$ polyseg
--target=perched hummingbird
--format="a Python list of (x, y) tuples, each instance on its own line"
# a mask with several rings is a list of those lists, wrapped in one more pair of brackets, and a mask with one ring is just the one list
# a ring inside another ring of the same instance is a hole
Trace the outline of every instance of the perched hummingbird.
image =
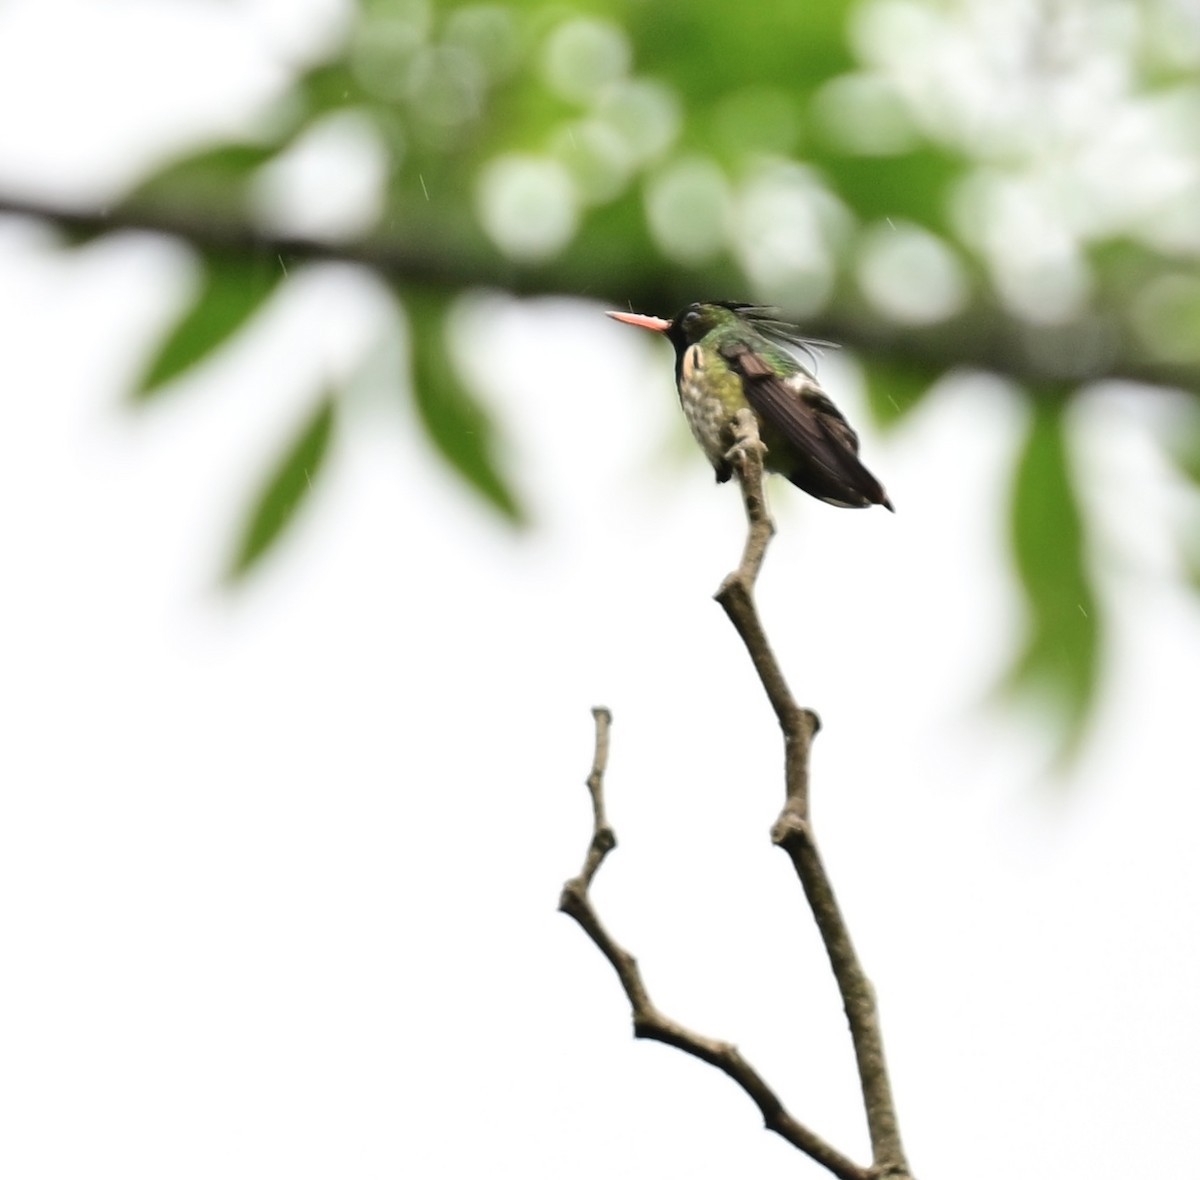
[(767, 452), (764, 465), (814, 497), (840, 507), (866, 507), (876, 503), (895, 511), (881, 484), (858, 459), (858, 436), (806, 369), (784, 345), (811, 351), (811, 343), (803, 339), (794, 327), (777, 318), (772, 309), (742, 302), (692, 303), (672, 320), (611, 310), (607, 314), (618, 321), (664, 333), (675, 349), (677, 391), (690, 428), (715, 470), (718, 482), (728, 481), (733, 473), (727, 455), (734, 442), (731, 428), (739, 410), (748, 407), (754, 412)]

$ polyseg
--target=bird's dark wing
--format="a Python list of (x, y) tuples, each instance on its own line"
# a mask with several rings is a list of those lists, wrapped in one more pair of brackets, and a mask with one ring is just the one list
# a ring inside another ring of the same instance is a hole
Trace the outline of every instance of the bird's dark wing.
[(769, 427), (777, 431), (796, 453), (796, 460), (790, 469), (778, 468), (797, 486), (820, 499), (840, 506), (857, 507), (878, 504), (893, 508), (882, 486), (858, 459), (858, 437), (836, 407), (804, 373), (796, 376), (805, 386), (801, 391), (794, 388), (745, 342), (732, 341), (719, 349), (732, 371), (741, 378), (747, 402)]

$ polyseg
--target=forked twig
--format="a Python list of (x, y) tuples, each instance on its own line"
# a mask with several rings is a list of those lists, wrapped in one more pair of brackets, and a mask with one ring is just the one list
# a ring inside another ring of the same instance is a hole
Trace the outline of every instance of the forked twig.
[(593, 708), (596, 729), (594, 762), (587, 784), (593, 800), (594, 820), (592, 837), (581, 873), (564, 884), (558, 908), (576, 920), (615, 969), (632, 1009), (634, 1036), (663, 1042), (703, 1060), (728, 1075), (757, 1105), (767, 1126), (843, 1180), (868, 1180), (870, 1173), (845, 1156), (789, 1114), (776, 1094), (732, 1044), (698, 1034), (665, 1016), (651, 1001), (635, 957), (613, 939), (601, 922), (590, 900), (590, 884), (604, 859), (617, 842), (604, 817), (603, 792), (611, 714), (606, 708)]
[(845, 1009), (853, 1043), (872, 1148), (872, 1164), (866, 1168), (849, 1159), (793, 1117), (754, 1068), (744, 1060), (733, 1045), (696, 1034), (664, 1016), (651, 1002), (635, 959), (605, 930), (590, 901), (589, 886), (605, 857), (616, 841), (605, 817), (603, 793), (611, 715), (607, 709), (595, 708), (596, 751), (588, 784), (594, 804), (593, 835), (581, 874), (565, 883), (559, 908), (578, 922), (616, 970), (632, 1008), (635, 1035), (668, 1043), (722, 1070), (743, 1088), (761, 1110), (766, 1125), (843, 1180), (912, 1180), (901, 1141), (884, 1055), (874, 992), (859, 961), (814, 839), (808, 808), (809, 752), (820, 723), (815, 713), (796, 704), (764, 632), (754, 599), (754, 587), (774, 528), (763, 493), (763, 447), (752, 412), (743, 409), (735, 424), (736, 443), (729, 455), (741, 488), (749, 530), (741, 562), (715, 594), (743, 641), (779, 721), (785, 744), (785, 804), (772, 830), (772, 840), (789, 854), (825, 945)]

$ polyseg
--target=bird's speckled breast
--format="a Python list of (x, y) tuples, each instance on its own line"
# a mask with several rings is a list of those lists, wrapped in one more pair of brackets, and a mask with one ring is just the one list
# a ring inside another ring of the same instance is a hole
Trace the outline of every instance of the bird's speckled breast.
[(692, 433), (714, 467), (719, 469), (724, 466), (724, 457), (732, 441), (729, 428), (738, 411), (747, 406), (739, 377), (731, 371), (719, 354), (702, 351), (699, 345), (693, 345), (685, 352), (680, 366), (678, 386), (681, 405)]

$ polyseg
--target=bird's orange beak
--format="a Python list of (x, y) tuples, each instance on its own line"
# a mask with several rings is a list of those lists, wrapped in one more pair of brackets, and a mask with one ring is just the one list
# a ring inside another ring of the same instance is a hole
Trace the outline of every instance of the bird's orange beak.
[(673, 326), (672, 321), (652, 316), (612, 311), (607, 311), (606, 314), (610, 317), (621, 322), (659, 332), (666, 332)]

